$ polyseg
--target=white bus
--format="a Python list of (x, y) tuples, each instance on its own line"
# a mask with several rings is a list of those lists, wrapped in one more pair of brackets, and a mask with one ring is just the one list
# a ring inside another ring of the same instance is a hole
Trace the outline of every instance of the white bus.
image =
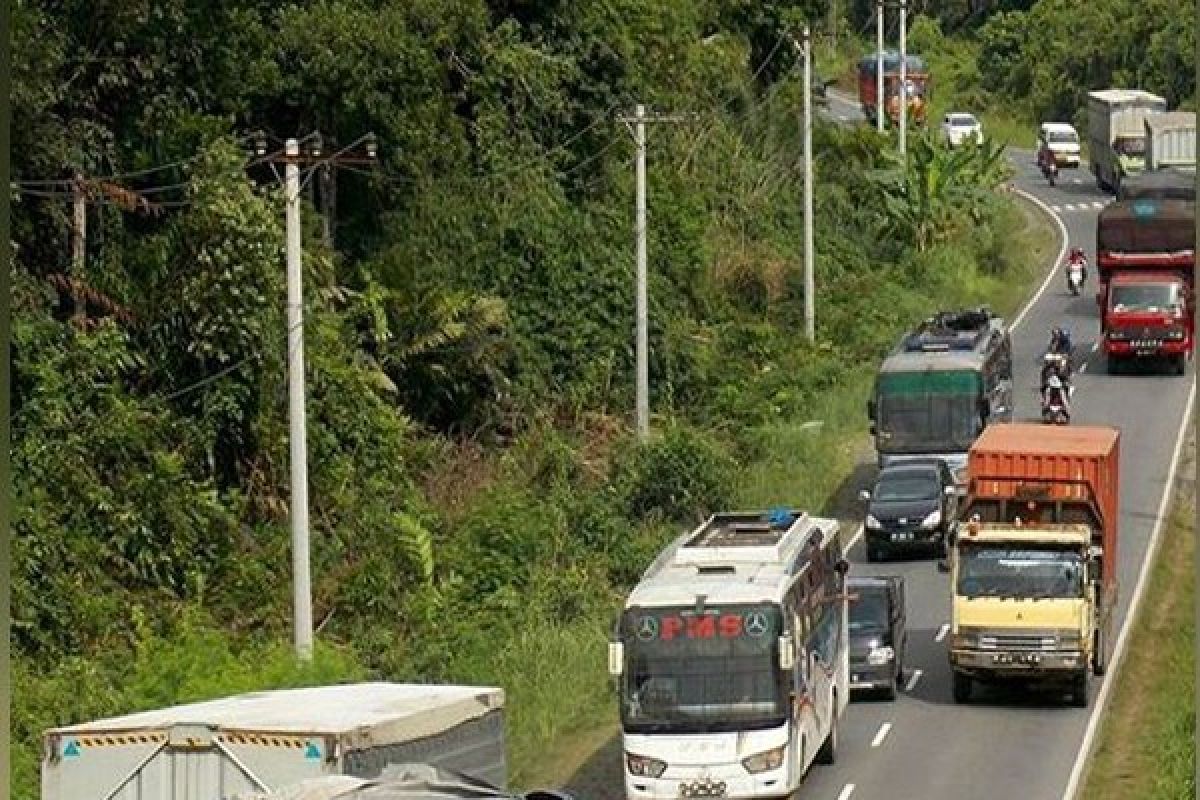
[(848, 632), (845, 580), (848, 563), (843, 559), (836, 520), (813, 517), (798, 509), (716, 514), (695, 530), (680, 537), (658, 557), (629, 596), (609, 648), (609, 670), (617, 679), (623, 739), (625, 794), (631, 799), (698, 797), (746, 798), (783, 797), (795, 791), (812, 762), (833, 763), (836, 756), (838, 721), (849, 701)]

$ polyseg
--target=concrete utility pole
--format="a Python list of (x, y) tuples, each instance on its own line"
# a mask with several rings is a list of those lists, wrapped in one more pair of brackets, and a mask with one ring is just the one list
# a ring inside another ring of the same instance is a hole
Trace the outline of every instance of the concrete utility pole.
[(73, 214), (72, 241), (72, 278), (78, 280), (82, 279), (85, 266), (86, 244), (86, 198), (84, 182), (82, 174), (76, 173), (72, 186)]
[(645, 152), (646, 148), (645, 129), (645, 110), (643, 105), (637, 104), (635, 114), (636, 118), (635, 137), (637, 151), (636, 174), (636, 217), (635, 224), (636, 246), (636, 419), (638, 438), (643, 441), (647, 438), (649, 421), (648, 380), (648, 326), (646, 212)]
[[(374, 164), (377, 157), (377, 146), (374, 134), (367, 134), (336, 153), (325, 155), (320, 134), (313, 133), (300, 140), (291, 138), (286, 141), (282, 158), (267, 155), (266, 134), (254, 133), (254, 149), (260, 163), (282, 161), (285, 166), (284, 184), (285, 192), (287, 310), (287, 352), (291, 496), (290, 501), (293, 558), (294, 640), (297, 655), (301, 661), (311, 660), (313, 648), (309, 517), (308, 500), (303, 313), (301, 219), (300, 204), (303, 187), (301, 164), (311, 165), (304, 182), (314, 173), (341, 164)], [(366, 157), (344, 155), (359, 144), (365, 144)], [(301, 153), (301, 143), (308, 143), (307, 152)]]
[(638, 104), (634, 115), (621, 117), (633, 135), (636, 147), (636, 189), (635, 212), (636, 264), (636, 321), (635, 344), (636, 370), (636, 424), (639, 441), (646, 441), (649, 431), (648, 366), (648, 329), (646, 179), (646, 124), (654, 122), (674, 122), (692, 118), (694, 114), (677, 115), (647, 114), (644, 105)]
[(881, 134), (884, 130), (884, 124), (886, 109), (886, 105), (884, 101), (884, 4), (883, 0), (876, 0), (876, 44), (877, 48), (876, 57), (876, 127)]
[(290, 138), (285, 145), (286, 163), (285, 167), (287, 286), (287, 348), (291, 490), (291, 513), (294, 597), (294, 637), (296, 652), (301, 660), (311, 660), (313, 641), (308, 503), (303, 320), (301, 223), (300, 208), (299, 141)]
[(812, 125), (811, 102), (812, 91), (811, 72), (811, 41), (809, 27), (805, 26), (803, 33), (804, 96), (803, 107), (804, 185), (804, 306), (806, 336), (810, 342), (815, 341), (815, 322), (813, 221), (813, 184), (814, 180), (812, 154)]
[(908, 102), (907, 91), (907, 49), (906, 45), (907, 25), (907, 0), (899, 0), (900, 10), (900, 50), (899, 95), (898, 149), (901, 156), (906, 155), (906, 135)]

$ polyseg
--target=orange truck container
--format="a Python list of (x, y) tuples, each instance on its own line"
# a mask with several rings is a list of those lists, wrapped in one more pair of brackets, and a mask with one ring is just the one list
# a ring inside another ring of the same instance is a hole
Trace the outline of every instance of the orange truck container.
[(1109, 426), (1054, 426), (1025, 423), (989, 425), (970, 448), (968, 456), (968, 491), (965, 513), (967, 519), (976, 514), (985, 522), (1041, 521), (1058, 523), (1081, 522), (1091, 524), (1095, 532), (1093, 544), (1103, 548), (1101, 575), (1106, 592), (1116, 587), (1119, 498), (1119, 465), (1120, 431)]

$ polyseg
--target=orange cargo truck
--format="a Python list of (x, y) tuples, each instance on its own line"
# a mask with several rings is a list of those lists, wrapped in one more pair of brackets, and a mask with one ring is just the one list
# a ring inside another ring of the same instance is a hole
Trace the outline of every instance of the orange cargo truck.
[(963, 520), (952, 546), (950, 564), (953, 599), (949, 659), (954, 675), (954, 699), (959, 703), (969, 701), (974, 683), (994, 683), (1010, 679), (1044, 682), (1066, 688), (1077, 707), (1089, 704), (1089, 676), (1104, 674), (1117, 595), (1117, 525), (1119, 513), (1119, 430), (1103, 426), (1049, 426), (1022, 423), (988, 426), (968, 453), (968, 485)]

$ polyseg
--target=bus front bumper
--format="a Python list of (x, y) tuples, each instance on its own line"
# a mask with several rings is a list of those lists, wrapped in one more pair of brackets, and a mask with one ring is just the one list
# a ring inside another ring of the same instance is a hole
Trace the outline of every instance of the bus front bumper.
[(627, 800), (680, 800), (684, 798), (721, 798), (725, 800), (759, 800), (763, 798), (786, 798), (790, 793), (785, 768), (749, 776), (740, 764), (705, 767), (669, 767), (664, 776), (656, 779), (625, 774), (626, 796)]

